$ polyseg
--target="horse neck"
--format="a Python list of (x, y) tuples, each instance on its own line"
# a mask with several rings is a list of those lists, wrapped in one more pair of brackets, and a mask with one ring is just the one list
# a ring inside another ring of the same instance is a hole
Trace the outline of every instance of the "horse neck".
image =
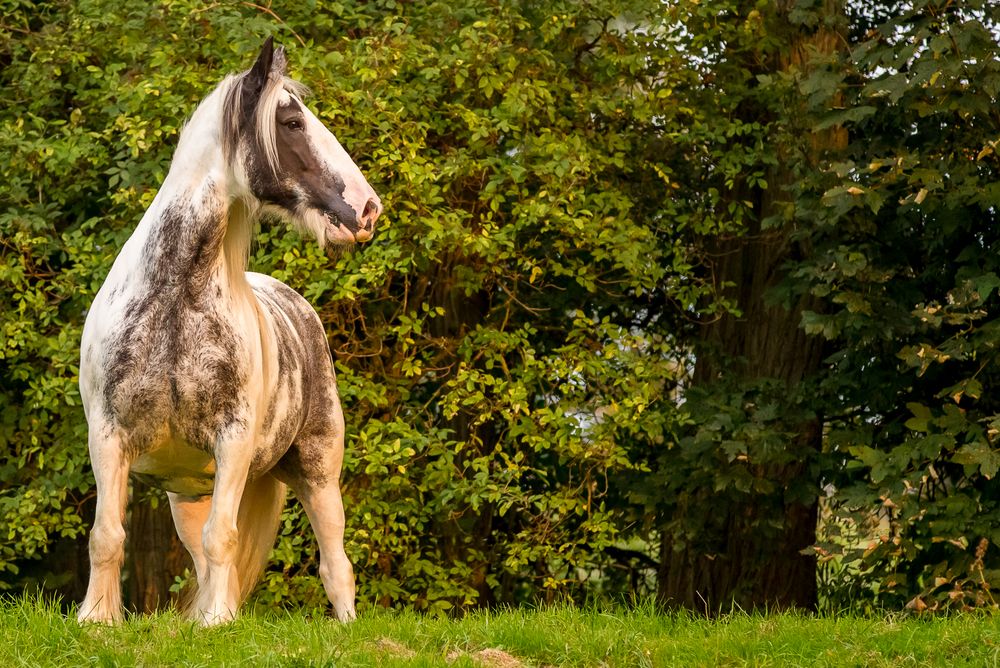
[(233, 298), (247, 300), (253, 298), (245, 274), (250, 241), (251, 209), (240, 199), (232, 200), (229, 193), (228, 181), (222, 160), (203, 156), (195, 160), (180, 154), (180, 150), (157, 196), (130, 240), (133, 271), (129, 272), (131, 281), (137, 279), (155, 290), (182, 288), (184, 296), (192, 298), (202, 297), (211, 286)]

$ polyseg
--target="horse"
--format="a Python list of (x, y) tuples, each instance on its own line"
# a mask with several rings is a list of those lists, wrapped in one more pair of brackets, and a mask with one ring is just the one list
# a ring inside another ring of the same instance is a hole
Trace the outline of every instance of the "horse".
[(203, 100), (183, 127), (167, 176), (152, 203), (121, 250), (87, 314), (82, 336), (79, 384), (88, 426), (88, 444), (97, 490), (95, 518), (89, 542), (90, 573), (87, 593), (78, 613), (78, 620), (111, 623), (122, 620), (120, 572), (124, 554), (124, 520), (130, 473), (165, 489), (178, 536), (193, 559), (196, 583), (185, 612), (205, 626), (231, 621), (259, 578), (274, 542), (288, 486), (303, 506), (321, 549), (319, 575), (338, 620), (355, 619), (355, 584), (352, 566), (344, 550), (345, 515), (340, 488), (345, 426), (330, 349), (319, 316), (302, 296), (274, 278), (247, 271), (252, 229), (261, 217), (284, 219), (326, 248), (370, 240), (383, 206), (378, 196), (332, 133), (302, 102), (306, 88), (286, 76), (287, 55), (268, 38), (250, 70), (228, 76)]

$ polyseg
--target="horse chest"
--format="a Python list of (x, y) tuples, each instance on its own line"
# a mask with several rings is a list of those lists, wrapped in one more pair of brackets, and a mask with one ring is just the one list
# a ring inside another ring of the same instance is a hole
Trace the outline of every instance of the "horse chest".
[(198, 448), (211, 449), (216, 439), (227, 430), (245, 426), (249, 408), (245, 390), (253, 368), (248, 342), (235, 325), (211, 308), (187, 308), (165, 299), (144, 299), (140, 297), (130, 300), (120, 327), (107, 338), (103, 359), (104, 382), (103, 395), (106, 412), (119, 424), (128, 430), (135, 450), (139, 452), (151, 449), (169, 436)]

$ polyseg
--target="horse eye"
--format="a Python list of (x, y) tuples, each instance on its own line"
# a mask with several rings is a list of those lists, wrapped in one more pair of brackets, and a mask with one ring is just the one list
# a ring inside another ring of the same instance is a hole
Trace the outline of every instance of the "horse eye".
[(298, 131), (303, 129), (302, 123), (298, 120), (291, 120), (284, 124), (289, 130)]

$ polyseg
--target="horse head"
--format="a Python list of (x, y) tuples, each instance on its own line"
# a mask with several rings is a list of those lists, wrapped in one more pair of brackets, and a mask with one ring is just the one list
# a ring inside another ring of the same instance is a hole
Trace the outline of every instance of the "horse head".
[(285, 76), (287, 61), (283, 47), (275, 47), (268, 37), (253, 67), (235, 78), (226, 99), (223, 141), (229, 161), (234, 165), (242, 189), (266, 211), (288, 219), (296, 226), (312, 234), (322, 246), (333, 245), (342, 246), (369, 240), (373, 236), (375, 222), (382, 210), (380, 199), (334, 135), (302, 102), (305, 87)]

